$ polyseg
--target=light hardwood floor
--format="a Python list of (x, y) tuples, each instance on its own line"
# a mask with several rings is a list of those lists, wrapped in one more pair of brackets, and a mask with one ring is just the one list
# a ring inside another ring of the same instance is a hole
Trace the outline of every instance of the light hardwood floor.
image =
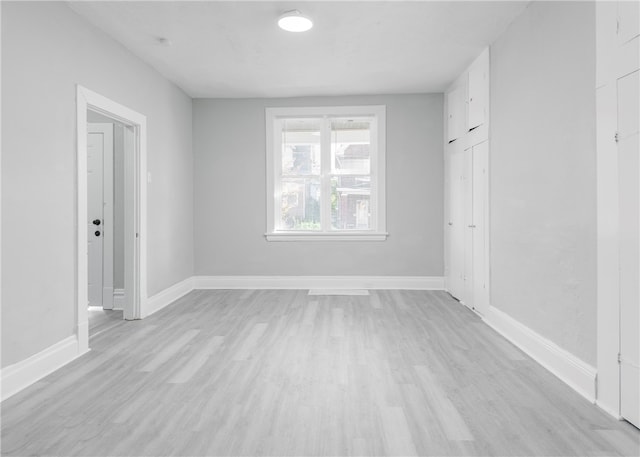
[(90, 339), (91, 352), (2, 403), (2, 455), (106, 456), (111, 455), (441, 455), (578, 456), (639, 455), (640, 433), (627, 423), (614, 420), (558, 380), (481, 322), (479, 318), (443, 292), (411, 291), (372, 291), (369, 296), (309, 296), (306, 291), (195, 291), (143, 321), (120, 322)]
[(90, 338), (100, 333), (108, 330), (120, 324), (123, 318), (123, 310), (105, 310), (100, 307), (89, 307), (88, 311), (89, 329)]

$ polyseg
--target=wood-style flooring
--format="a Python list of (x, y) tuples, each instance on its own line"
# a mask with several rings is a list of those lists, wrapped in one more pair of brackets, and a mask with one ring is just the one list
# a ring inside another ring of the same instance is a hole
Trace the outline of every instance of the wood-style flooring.
[(89, 329), (89, 334), (91, 338), (102, 332), (110, 329), (120, 324), (123, 318), (123, 310), (106, 310), (101, 307), (89, 307), (88, 311)]
[(615, 420), (584, 399), (484, 324), (477, 316), (441, 291), (373, 291), (368, 295), (309, 295), (305, 290), (219, 291), (195, 291), (143, 321), (120, 321), (90, 338), (91, 352), (2, 403), (2, 455), (161, 456), (266, 455), (603, 456), (640, 455), (640, 432), (631, 425)]

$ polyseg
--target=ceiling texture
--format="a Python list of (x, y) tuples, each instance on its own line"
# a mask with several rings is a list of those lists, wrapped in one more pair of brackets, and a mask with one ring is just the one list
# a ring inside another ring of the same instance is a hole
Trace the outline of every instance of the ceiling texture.
[[(418, 93), (442, 92), (486, 46), (492, 43), (527, 6), (527, 1), (284, 1), (231, 1), (86, 1), (68, 2), (71, 8), (175, 83), (193, 98), (236, 98)], [(314, 21), (314, 27), (306, 33), (289, 33), (278, 28), (277, 19), (282, 13), (296, 8)]]

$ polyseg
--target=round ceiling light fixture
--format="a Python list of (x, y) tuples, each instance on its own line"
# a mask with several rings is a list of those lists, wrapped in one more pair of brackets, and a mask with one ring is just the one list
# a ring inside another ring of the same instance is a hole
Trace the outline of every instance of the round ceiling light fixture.
[(305, 16), (298, 10), (292, 10), (288, 11), (281, 15), (278, 21), (278, 26), (284, 30), (291, 32), (304, 32), (310, 30), (313, 26), (313, 22), (309, 18)]

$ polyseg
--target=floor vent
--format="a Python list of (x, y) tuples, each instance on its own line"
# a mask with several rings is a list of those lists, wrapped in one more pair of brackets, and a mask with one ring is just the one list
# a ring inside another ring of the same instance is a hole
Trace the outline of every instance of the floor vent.
[(308, 295), (320, 296), (325, 295), (325, 296), (348, 295), (360, 295), (367, 296), (369, 295), (369, 291), (365, 289), (310, 289)]

